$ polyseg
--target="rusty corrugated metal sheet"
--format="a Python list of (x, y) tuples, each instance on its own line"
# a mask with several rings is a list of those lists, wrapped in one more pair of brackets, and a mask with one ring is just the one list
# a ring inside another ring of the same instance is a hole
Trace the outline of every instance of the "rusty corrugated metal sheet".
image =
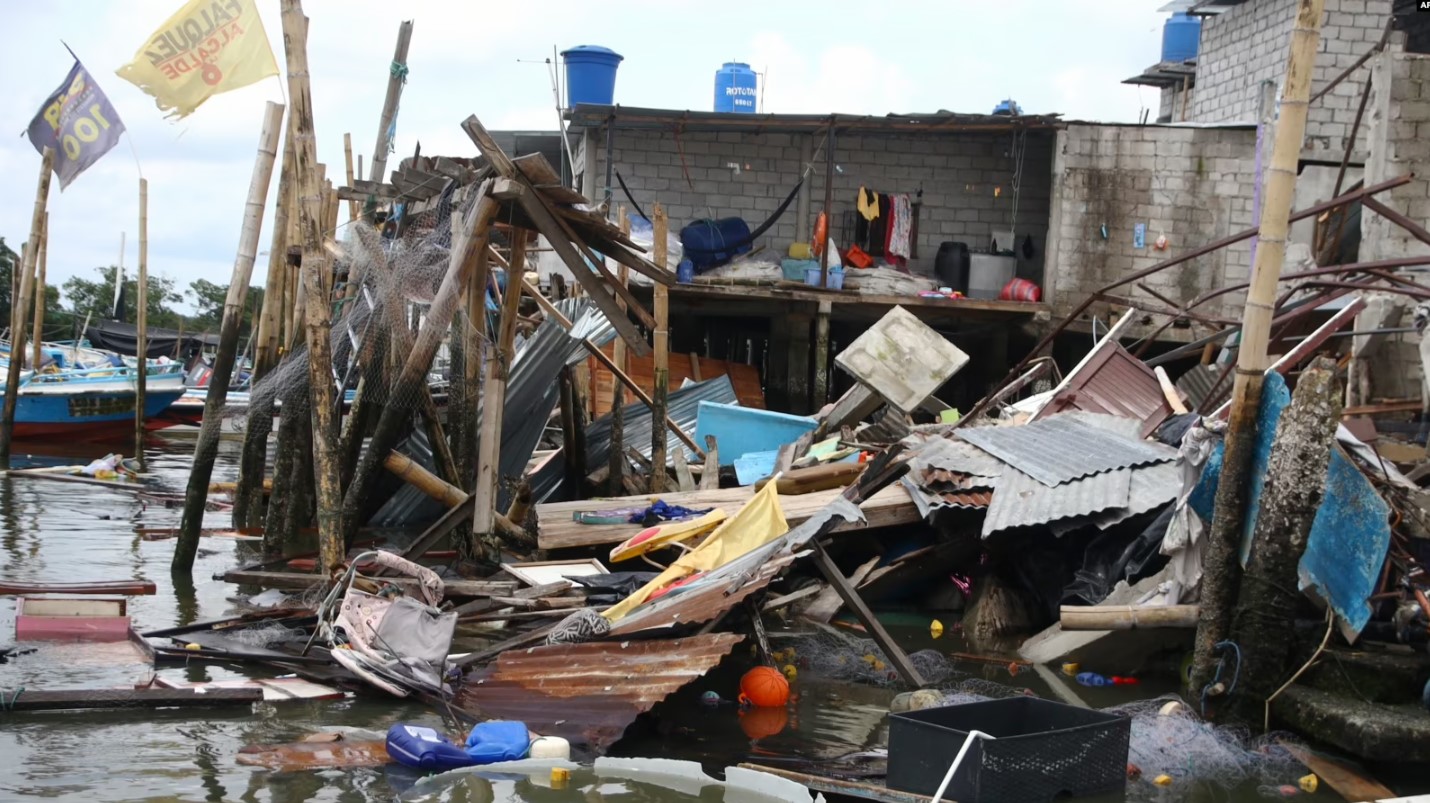
[(1136, 419), (1142, 423), (1140, 436), (1146, 438), (1173, 413), (1154, 372), (1142, 362), (1116, 343), (1108, 343), (1069, 379), (1067, 384), (1039, 415), (1040, 419), (1052, 414), (1072, 409)]
[[(1020, 426), (988, 426), (958, 430), (957, 436), (978, 446), (1006, 463), (1011, 467), (1051, 487), (1099, 473), (1174, 459), (1177, 451), (1160, 444), (1137, 439), (1137, 432), (1143, 426), (1138, 420), (1078, 411), (1070, 411)], [(1006, 474), (998, 479), (1000, 490), (1008, 478)]]
[(745, 637), (727, 632), (667, 640), (594, 642), (510, 650), (501, 654), (489, 668), (471, 674), (456, 695), (455, 705), (481, 718), (519, 720), (539, 734), (559, 736), (602, 753), (619, 739), (632, 721), (674, 692), (714, 668)]

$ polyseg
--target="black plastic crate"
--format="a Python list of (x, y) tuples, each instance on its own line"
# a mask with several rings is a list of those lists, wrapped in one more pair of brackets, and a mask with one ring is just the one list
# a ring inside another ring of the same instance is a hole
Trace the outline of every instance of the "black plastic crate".
[(943, 798), (961, 803), (1003, 803), (1047, 800), (1120, 792), (1125, 788), (1130, 732), (1130, 718), (1031, 697), (1014, 697), (890, 715), (887, 786), (897, 790), (933, 796), (971, 729), (985, 732), (996, 739), (975, 739)]

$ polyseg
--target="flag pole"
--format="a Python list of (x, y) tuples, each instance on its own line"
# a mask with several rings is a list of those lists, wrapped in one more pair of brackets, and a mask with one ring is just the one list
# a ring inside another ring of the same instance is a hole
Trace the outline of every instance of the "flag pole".
[(43, 220), (43, 228), (37, 261), (38, 271), (36, 283), (32, 340), (33, 346), (33, 358), (32, 370), (39, 371), (42, 361), (42, 346), (44, 315), (46, 306), (45, 299), (45, 291), (47, 260), (48, 232), (49, 213), (45, 212)]
[(136, 348), (137, 364), (135, 410), (135, 456), (142, 471), (145, 467), (144, 446), (147, 379), (147, 244), (147, 180), (141, 177), (139, 181), (139, 213), (137, 297), (136, 302), (137, 342)]
[(42, 161), (32, 218), (30, 234), (22, 265), (21, 296), (18, 303), (12, 297), (12, 322), (10, 354), (3, 404), (0, 408), (0, 465), (9, 470), (14, 420), (20, 387), (20, 376), (24, 355), (24, 313), (29, 304), (29, 294), (33, 292), (33, 275), (43, 233), (48, 195), (56, 151), (46, 146), (42, 152)]

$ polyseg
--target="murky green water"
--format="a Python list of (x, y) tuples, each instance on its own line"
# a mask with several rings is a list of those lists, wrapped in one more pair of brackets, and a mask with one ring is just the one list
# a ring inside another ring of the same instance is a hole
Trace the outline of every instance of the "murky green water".
[[(235, 709), (0, 714), (0, 800), (39, 798), (67, 801), (374, 801), (395, 799), (534, 802), (722, 800), (718, 789), (676, 791), (666, 785), (578, 772), (564, 791), (537, 777), (469, 778), (434, 785), (401, 768), (278, 772), (239, 765), (235, 757), (244, 745), (292, 742), (314, 732), (348, 728), (380, 732), (399, 720), (442, 727), (433, 711), (372, 693), (336, 702), (295, 703)], [(211, 578), (245, 559), (248, 547), (220, 537), (203, 539), (191, 587), (175, 587), (168, 570), (173, 540), (143, 541), (135, 529), (178, 526), (179, 508), (142, 503), (127, 491), (31, 479), (0, 478), (0, 577), (12, 580), (63, 582), (141, 578), (157, 584), (157, 595), (130, 598), (129, 611), (138, 630), (159, 628), (234, 614), (237, 588)], [(731, 706), (708, 708), (698, 702), (701, 691), (712, 690), (733, 698), (741, 668), (725, 665), (673, 697), (635, 725), (614, 752), (618, 755), (693, 759), (714, 770), (745, 761), (782, 765), (793, 757), (832, 757), (883, 746), (887, 739), (886, 711), (893, 691), (802, 676), (796, 686), (798, 700), (788, 711), (740, 713)], [(151, 674), (121, 645), (53, 645), (0, 665), (0, 688), (99, 688), (129, 685)], [(183, 493), (192, 438), (170, 435), (156, 439), (148, 458), (161, 492)], [(101, 456), (102, 448), (20, 444), (16, 453), (45, 449), (48, 456), (28, 458), (34, 464), (74, 464)], [(200, 681), (239, 677), (241, 668), (208, 663), (160, 668), (159, 673), (175, 680)], [(1136, 696), (1153, 696), (1167, 689), (1146, 686), (1138, 690), (1080, 689), (1093, 705), (1109, 705)], [(1030, 687), (1043, 697), (1051, 695), (1035, 676), (1010, 677), (1005, 666), (969, 667), (998, 682)], [(0, 599), (0, 648), (13, 646), (13, 599)], [(236, 472), (236, 443), (224, 442), (214, 481), (231, 480)], [(1157, 790), (1152, 800), (1201, 800), (1190, 791)], [(1248, 801), (1260, 799), (1254, 789), (1205, 799)], [(228, 512), (210, 512), (208, 526), (227, 527)], [(955, 650), (947, 638), (937, 646)]]

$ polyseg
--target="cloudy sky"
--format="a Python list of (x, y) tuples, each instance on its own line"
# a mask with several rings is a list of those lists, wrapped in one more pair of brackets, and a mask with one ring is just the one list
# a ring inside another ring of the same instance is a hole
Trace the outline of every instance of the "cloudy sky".
[[(709, 110), (714, 72), (725, 60), (745, 61), (765, 74), (765, 110), (791, 113), (988, 112), (1001, 98), (1012, 97), (1028, 112), (1107, 121), (1131, 121), (1157, 102), (1156, 91), (1119, 83), (1158, 60), (1163, 0), (896, 0), (880, 3), (822, 0), (734, 3), (641, 0), (488, 2), (484, 0), (306, 0), (318, 157), (342, 175), (344, 132), (366, 161), (373, 147), (398, 22), (415, 20), (409, 75), (397, 127), (396, 151), (468, 155), (475, 152), (457, 124), (474, 112), (492, 129), (554, 129), (556, 116), (548, 67), (553, 47), (601, 44), (623, 54), (615, 101), (635, 106)], [(149, 180), (149, 269), (186, 285), (197, 277), (228, 283), (264, 102), (284, 100), (284, 87), (277, 78), (217, 97), (180, 122), (166, 121), (149, 96), (113, 74), (182, 3), (178, 0), (52, 0), (7, 4), (6, 48), (0, 49), (0, 90), (8, 131), (23, 132), (47, 95), (62, 81), (72, 62), (60, 40), (74, 49), (111, 101), (128, 129), (127, 139), (61, 193), (52, 187), (49, 275), (52, 285), (117, 260), (121, 232), (128, 232), (126, 267), (136, 264), (138, 170)], [(17, 250), (27, 236), (40, 158), (26, 138), (0, 137), (0, 170), (9, 191), (0, 199), (0, 235)], [(278, 0), (258, 0), (278, 63), (283, 62)], [(263, 256), (252, 282), (263, 283)]]

